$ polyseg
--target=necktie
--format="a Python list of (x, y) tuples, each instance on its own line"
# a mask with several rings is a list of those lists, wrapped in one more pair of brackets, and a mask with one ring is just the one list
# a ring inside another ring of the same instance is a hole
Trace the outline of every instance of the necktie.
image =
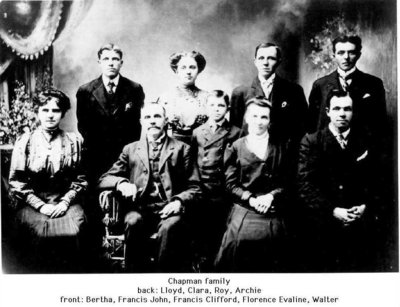
[(344, 91), (348, 92), (349, 91), (349, 87), (352, 81), (352, 74), (345, 76), (340, 76), (341, 85), (342, 85)]
[(111, 80), (108, 84), (108, 94), (112, 95), (113, 93), (114, 95), (114, 90), (113, 90), (115, 86), (115, 85)]
[(337, 139), (339, 143), (343, 150), (344, 149), (345, 149), (347, 145), (347, 142), (341, 133), (340, 132), (337, 136)]
[(273, 86), (273, 81), (264, 81), (262, 85), (265, 96), (269, 101), (270, 99), (270, 98)]
[(214, 124), (216, 125), (212, 125), (211, 128), (212, 133), (215, 133), (218, 129), (219, 125), (218, 127), (218, 124)]

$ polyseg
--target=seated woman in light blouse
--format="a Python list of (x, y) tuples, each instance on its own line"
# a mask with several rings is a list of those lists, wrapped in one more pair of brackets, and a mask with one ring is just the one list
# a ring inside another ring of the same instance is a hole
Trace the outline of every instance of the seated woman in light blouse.
[(32, 265), (32, 271), (77, 271), (81, 261), (80, 252), (82, 229), (87, 220), (80, 204), (81, 196), (87, 186), (87, 182), (81, 168), (81, 160), (82, 138), (73, 132), (66, 132), (59, 128), (60, 122), (70, 107), (69, 98), (59, 90), (47, 89), (34, 98), (34, 102), (40, 126), (32, 132), (26, 133), (17, 140), (13, 152), (10, 171), (10, 190), (11, 194), (17, 202), (17, 212), (16, 217), (22, 246), (25, 253), (25, 260)]
[(271, 103), (263, 97), (257, 97), (249, 100), (246, 104), (245, 120), (248, 125), (248, 135), (235, 141), (232, 145), (225, 150), (224, 165), (227, 191), (232, 195), (234, 203), (220, 249), (216, 259), (216, 270), (222, 272), (272, 272), (284, 270), (285, 248), (287, 239), (285, 221), (285, 185), (286, 173), (285, 150), (269, 135)]
[(196, 51), (184, 52), (175, 53), (170, 56), (170, 65), (177, 77), (177, 86), (166, 93), (159, 98), (161, 104), (165, 107), (169, 123), (168, 131), (170, 135), (186, 143), (190, 143), (193, 130), (203, 124), (207, 121), (207, 117), (205, 108), (208, 92), (200, 89), (195, 85), (198, 75), (205, 69), (206, 61), (202, 54)]

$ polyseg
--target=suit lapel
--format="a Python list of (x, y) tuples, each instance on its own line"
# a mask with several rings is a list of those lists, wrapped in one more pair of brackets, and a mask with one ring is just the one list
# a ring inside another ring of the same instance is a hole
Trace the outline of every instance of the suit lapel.
[(122, 112), (125, 111), (125, 107), (126, 97), (125, 97), (128, 92), (125, 88), (126, 88), (126, 85), (125, 78), (121, 76), (114, 96), (114, 101), (118, 102), (117, 103), (117, 108), (115, 112), (115, 114), (119, 114), (122, 110)]
[(327, 83), (328, 91), (332, 88), (342, 89), (342, 87), (339, 80), (339, 75), (336, 69), (335, 71), (328, 75), (328, 81)]
[(167, 136), (166, 137), (166, 138), (164, 146), (163, 146), (161, 151), (160, 158), (159, 170), (161, 171), (162, 168), (169, 157), (170, 156), (171, 156), (174, 150), (174, 143), (172, 139)]
[(208, 130), (210, 134), (209, 140), (206, 142), (204, 147), (208, 147), (217, 142), (221, 139), (228, 134), (230, 128), (226, 127), (226, 120), (223, 125), (217, 129), (217, 130), (213, 135), (208, 127)]
[(282, 88), (282, 80), (277, 74), (275, 77), (274, 84), (272, 90), (270, 99), (271, 99), (272, 106), (275, 108), (278, 108), (281, 102), (281, 93), (283, 92), (281, 88)]
[(265, 93), (264, 93), (262, 88), (261, 85), (260, 81), (258, 77), (256, 77), (253, 81), (252, 86), (253, 92), (254, 90), (254, 96), (261, 96), (265, 97)]
[(144, 138), (139, 141), (139, 145), (137, 147), (136, 153), (139, 157), (142, 162), (149, 173), (150, 173), (149, 158), (147, 144), (147, 142), (145, 138)]
[(343, 153), (344, 151), (340, 145), (336, 138), (329, 129), (327, 126), (323, 132), (325, 136), (325, 140), (327, 151), (330, 155), (336, 156), (339, 153)]
[(204, 138), (205, 144), (207, 144), (212, 137), (212, 133), (210, 128), (208, 124), (209, 123), (205, 123), (202, 128), (202, 135)]
[(93, 93), (93, 95), (96, 99), (98, 102), (100, 106), (107, 115), (111, 115), (110, 114), (107, 108), (106, 103), (107, 99), (106, 98), (105, 88), (104, 88), (101, 76), (100, 76), (96, 85), (95, 86)]

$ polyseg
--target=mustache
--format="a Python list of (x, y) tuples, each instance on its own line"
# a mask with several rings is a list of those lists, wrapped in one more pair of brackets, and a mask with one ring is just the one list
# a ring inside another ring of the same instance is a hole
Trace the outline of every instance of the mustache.
[(155, 125), (152, 125), (148, 127), (148, 130), (154, 128), (160, 129), (163, 127)]

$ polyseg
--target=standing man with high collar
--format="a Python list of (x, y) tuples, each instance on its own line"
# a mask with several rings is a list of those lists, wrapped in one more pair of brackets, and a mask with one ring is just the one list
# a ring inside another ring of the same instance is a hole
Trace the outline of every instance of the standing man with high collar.
[(96, 183), (100, 176), (109, 169), (117, 158), (124, 145), (139, 139), (141, 131), (140, 120), (140, 112), (145, 96), (141, 85), (122, 76), (120, 73), (123, 63), (122, 57), (123, 55), (122, 50), (116, 45), (110, 43), (101, 47), (98, 52), (98, 62), (103, 75), (80, 87), (77, 93), (77, 107), (78, 129), (83, 136), (87, 153), (88, 175), (89, 181)]
[[(123, 63), (123, 51), (116, 45), (110, 43), (102, 46), (98, 52), (98, 62), (102, 73), (99, 77), (80, 87), (77, 92), (77, 109), (78, 129), (84, 139), (83, 165), (86, 171), (89, 184), (85, 208), (92, 233), (91, 238), (92, 247), (95, 254), (89, 257), (100, 256), (100, 252), (103, 228), (102, 221), (102, 216), (95, 189), (99, 177), (109, 169), (117, 158), (125, 145), (139, 139), (141, 134), (140, 117), (140, 110), (143, 104), (145, 96), (141, 85), (124, 77), (120, 73)], [(96, 261), (92, 262), (97, 265)]]
[(310, 117), (308, 123), (308, 132), (313, 132), (323, 129), (329, 121), (325, 111), (327, 104), (327, 95), (333, 89), (339, 89), (350, 93), (354, 101), (354, 108), (358, 110), (354, 119), (354, 124), (367, 131), (371, 136), (382, 137), (382, 132), (385, 131), (386, 123), (386, 107), (385, 92), (382, 80), (372, 75), (360, 71), (356, 66), (358, 61), (361, 56), (362, 42), (360, 36), (349, 36), (345, 35), (335, 38), (332, 43), (333, 51), (333, 58), (337, 65), (337, 70), (315, 81), (312, 87), (309, 98)]
[(231, 97), (230, 123), (242, 128), (245, 107), (245, 103), (250, 99), (258, 96), (267, 98), (272, 103), (271, 120), (271, 137), (276, 137), (280, 140), (297, 146), (305, 132), (308, 106), (302, 87), (280, 77), (276, 71), (282, 61), (282, 56), (281, 49), (276, 45), (272, 43), (262, 43), (256, 47), (255, 52), (254, 64), (257, 69), (258, 74), (250, 86), (243, 85), (234, 89)]

